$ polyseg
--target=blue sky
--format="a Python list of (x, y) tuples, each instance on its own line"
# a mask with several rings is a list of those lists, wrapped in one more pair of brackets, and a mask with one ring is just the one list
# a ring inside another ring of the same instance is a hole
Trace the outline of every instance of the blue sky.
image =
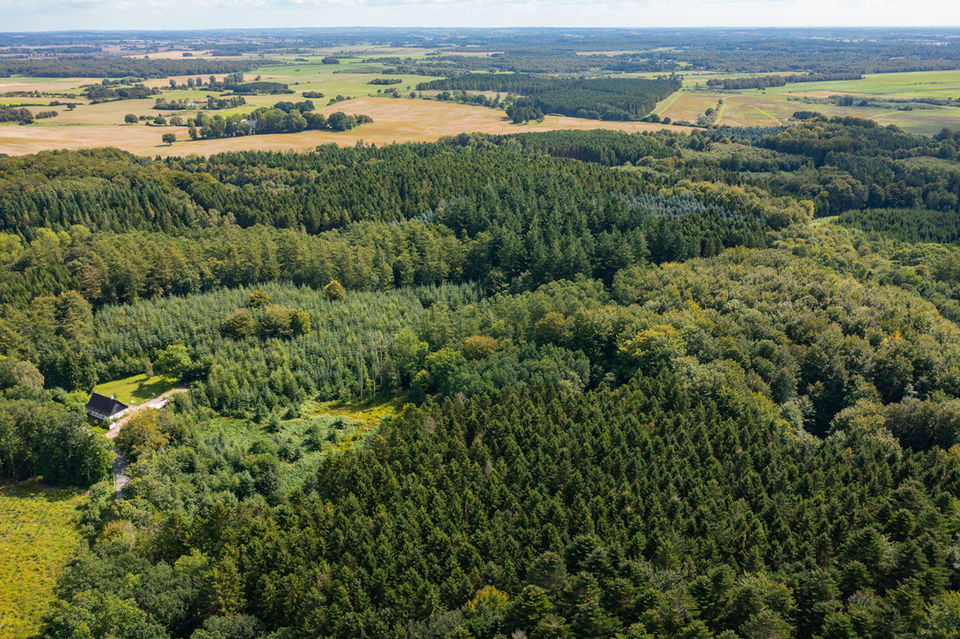
[(0, 0), (0, 31), (28, 31), (90, 29), (179, 29), (288, 27), (381, 26), (500, 27), (508, 26), (603, 27), (799, 26), (941, 26), (960, 25), (960, 2), (947, 0), (886, 1), (841, 0), (825, 1), (768, 0), (760, 1), (692, 0), (644, 0), (637, 2), (605, 2), (588, 0), (107, 0)]

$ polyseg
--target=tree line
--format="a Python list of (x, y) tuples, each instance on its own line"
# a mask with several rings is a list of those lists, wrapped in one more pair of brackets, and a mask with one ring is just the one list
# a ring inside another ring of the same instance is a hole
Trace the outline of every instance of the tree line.
[(706, 83), (707, 87), (717, 87), (726, 90), (764, 89), (770, 87), (780, 87), (790, 83), (861, 80), (862, 74), (854, 72), (841, 73), (818, 73), (783, 75), (772, 75), (738, 78), (709, 79)]
[(589, 117), (580, 113), (594, 112), (600, 115), (595, 119), (622, 120), (634, 120), (646, 116), (656, 104), (680, 88), (681, 82), (677, 77), (652, 80), (636, 79), (560, 79), (515, 73), (511, 74), (468, 74), (417, 84), (418, 90), (459, 90), (494, 91), (517, 94), (516, 108), (538, 109), (542, 114), (557, 113), (573, 117)]
[(249, 60), (239, 60), (227, 61), (214, 58), (202, 59), (148, 59), (124, 57), (106, 57), (98, 56), (88, 58), (78, 57), (42, 59), (26, 59), (6, 58), (0, 59), (0, 77), (8, 77), (12, 75), (22, 75), (30, 77), (82, 77), (121, 78), (127, 77), (144, 78), (162, 78), (180, 75), (190, 76), (241, 72), (251, 70), (255, 63)]

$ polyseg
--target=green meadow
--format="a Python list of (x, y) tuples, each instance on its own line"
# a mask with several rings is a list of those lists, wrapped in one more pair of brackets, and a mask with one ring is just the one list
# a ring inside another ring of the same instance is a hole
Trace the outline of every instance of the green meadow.
[(7, 639), (24, 639), (34, 636), (39, 629), (41, 618), (55, 599), (56, 582), (65, 564), (75, 556), (81, 538), (77, 528), (80, 517), (80, 508), (87, 500), (83, 493), (74, 490), (49, 488), (35, 479), (26, 482), (0, 484), (0, 637)]

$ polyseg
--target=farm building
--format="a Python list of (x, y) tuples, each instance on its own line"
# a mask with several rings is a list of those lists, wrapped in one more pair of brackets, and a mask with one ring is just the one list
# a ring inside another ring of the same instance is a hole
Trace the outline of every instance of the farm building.
[(92, 393), (91, 397), (86, 406), (87, 413), (92, 417), (99, 420), (116, 419), (126, 415), (130, 410), (131, 407), (121, 402), (114, 397), (107, 397), (98, 393)]

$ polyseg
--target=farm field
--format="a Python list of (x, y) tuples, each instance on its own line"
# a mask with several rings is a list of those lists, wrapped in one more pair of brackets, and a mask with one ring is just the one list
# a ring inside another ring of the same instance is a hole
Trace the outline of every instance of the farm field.
[(820, 104), (812, 105), (789, 101), (782, 97), (772, 97), (758, 94), (706, 93), (687, 93), (681, 92), (671, 96), (659, 104), (656, 111), (661, 117), (669, 117), (675, 120), (696, 121), (697, 117), (709, 108), (717, 108), (718, 102), (722, 100), (716, 124), (743, 127), (759, 127), (780, 126), (793, 123), (791, 117), (794, 112), (802, 110), (815, 110), (830, 116), (851, 116), (871, 118), (901, 113), (894, 110), (865, 107), (844, 107)]
[[(88, 104), (80, 95), (80, 85), (98, 81), (87, 78), (50, 79), (21, 77), (0, 78), (0, 94), (13, 91), (40, 91), (77, 95), (79, 106), (72, 111), (62, 107), (30, 107), (34, 112), (51, 108), (59, 111), (58, 117), (39, 121), (28, 127), (0, 126), (0, 153), (16, 155), (51, 149), (77, 149), (111, 145), (141, 155), (167, 155), (204, 154), (238, 149), (306, 150), (327, 142), (351, 146), (359, 140), (380, 145), (394, 142), (429, 141), (460, 132), (510, 133), (525, 131), (610, 128), (634, 132), (662, 127), (650, 124), (607, 122), (548, 116), (541, 122), (518, 126), (509, 122), (502, 111), (463, 105), (408, 99), (407, 94), (418, 82), (433, 80), (430, 76), (399, 77), (402, 83), (385, 88), (399, 88), (405, 98), (376, 98), (378, 86), (368, 82), (384, 75), (374, 72), (383, 65), (364, 63), (361, 58), (343, 58), (339, 65), (319, 65), (320, 55), (307, 55), (309, 63), (282, 65), (278, 61), (295, 62), (290, 56), (276, 57), (246, 75), (249, 81), (257, 77), (289, 84), (295, 94), (247, 96), (245, 106), (214, 112), (223, 115), (243, 113), (284, 100), (300, 100), (304, 91), (322, 92), (326, 97), (311, 99), (326, 114), (338, 111), (370, 115), (375, 122), (346, 133), (312, 132), (215, 140), (189, 141), (186, 127), (153, 127), (122, 124), (125, 115), (170, 117), (174, 112), (153, 110), (154, 98)], [(960, 70), (869, 75), (864, 80), (797, 84), (760, 91), (706, 92), (693, 88), (712, 77), (741, 77), (746, 74), (697, 73), (684, 75), (685, 88), (660, 103), (655, 111), (662, 117), (691, 122), (722, 99), (716, 125), (769, 127), (795, 123), (790, 116), (798, 110), (815, 110), (829, 116), (851, 116), (873, 119), (883, 125), (894, 124), (910, 132), (932, 135), (945, 127), (960, 128), (960, 108), (918, 105), (906, 112), (886, 105), (845, 107), (818, 102), (834, 94), (905, 99), (916, 97), (960, 97)], [(348, 48), (331, 49), (331, 53), (423, 57), (425, 50), (357, 47), (355, 52)], [(164, 99), (202, 102), (215, 93), (197, 90), (163, 90)], [(169, 89), (169, 78), (146, 80), (147, 86)], [(159, 142), (163, 133), (174, 133), (179, 140), (172, 147)], [(2, 102), (15, 106), (19, 101), (48, 101), (56, 98), (8, 98)], [(357, 99), (325, 108), (330, 98), (339, 95)], [(186, 119), (196, 111), (175, 111)], [(185, 83), (189, 76), (175, 76), (177, 83)]]
[[(404, 98), (360, 98), (320, 109), (326, 115), (337, 111), (369, 115), (375, 121), (346, 132), (308, 131), (292, 134), (260, 135), (244, 137), (193, 141), (188, 138), (186, 127), (149, 127), (141, 125), (58, 126), (54, 125), (0, 127), (0, 153), (19, 155), (50, 149), (75, 149), (102, 146), (114, 146), (136, 154), (151, 156), (207, 155), (225, 151), (250, 149), (273, 150), (309, 150), (320, 144), (355, 145), (359, 139), (379, 146), (393, 142), (434, 141), (443, 136), (466, 132), (500, 134), (568, 129), (613, 129), (631, 132), (662, 129), (667, 125), (632, 122), (606, 122), (564, 117), (547, 116), (542, 122), (519, 125), (513, 124), (502, 111), (453, 103)], [(179, 140), (171, 146), (161, 143), (163, 133), (175, 133)], [(122, 112), (140, 112), (120, 109), (111, 116), (122, 120)]]
[(938, 71), (878, 74), (866, 75), (860, 80), (794, 84), (767, 89), (767, 94), (790, 94), (799, 95), (818, 94), (822, 92), (867, 95), (876, 97), (881, 96), (893, 98), (916, 98), (920, 97), (943, 98), (960, 98), (960, 70), (956, 71)]
[(9, 92), (31, 92), (35, 91), (52, 93), (69, 92), (85, 84), (100, 82), (100, 78), (41, 78), (21, 76), (13, 76), (0, 79), (0, 95)]
[[(828, 116), (850, 116), (875, 120), (882, 125), (896, 125), (909, 132), (929, 135), (939, 132), (943, 127), (960, 128), (960, 107), (939, 107), (914, 103), (912, 110), (903, 111), (884, 105), (843, 107), (835, 104), (806, 101), (801, 98), (825, 98), (836, 94), (903, 99), (918, 97), (960, 97), (960, 71), (954, 72), (936, 72), (867, 76), (866, 80), (796, 84), (775, 88), (710, 93), (685, 89), (675, 94), (658, 104), (656, 111), (660, 116), (680, 120), (694, 121), (708, 108), (716, 108), (719, 100), (724, 100), (715, 124), (728, 126), (757, 127), (781, 126), (794, 123), (791, 117), (794, 112), (804, 110), (817, 111)], [(862, 90), (856, 93), (843, 88), (854, 87)], [(902, 76), (893, 80), (885, 76)]]
[(80, 508), (87, 498), (77, 491), (48, 488), (35, 479), (27, 482), (0, 484), (0, 637), (7, 639), (25, 639), (32, 636), (39, 628), (39, 620), (54, 600), (55, 581), (63, 567), (75, 554), (80, 538), (77, 528)]

